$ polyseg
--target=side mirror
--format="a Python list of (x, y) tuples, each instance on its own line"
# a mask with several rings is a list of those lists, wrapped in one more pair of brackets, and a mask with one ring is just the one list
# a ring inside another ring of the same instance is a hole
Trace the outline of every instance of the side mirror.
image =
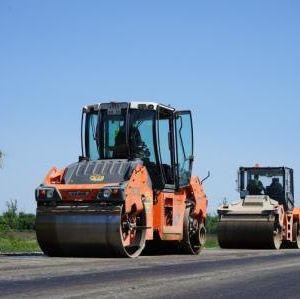
[(210, 177), (210, 172), (209, 170), (207, 176), (203, 179), (201, 180), (201, 184)]

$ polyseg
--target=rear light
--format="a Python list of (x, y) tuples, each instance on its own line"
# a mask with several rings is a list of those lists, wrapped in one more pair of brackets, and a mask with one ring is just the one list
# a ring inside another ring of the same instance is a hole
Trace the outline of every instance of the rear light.
[(112, 194), (115, 195), (119, 194), (119, 189), (112, 189)]
[(39, 189), (37, 193), (38, 193), (38, 199), (45, 199), (46, 197), (46, 190), (44, 189)]

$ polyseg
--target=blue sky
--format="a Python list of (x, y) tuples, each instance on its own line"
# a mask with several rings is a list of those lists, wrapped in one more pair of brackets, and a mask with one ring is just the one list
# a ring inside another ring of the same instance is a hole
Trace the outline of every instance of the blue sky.
[(6, 153), (4, 168), (0, 170), (0, 211), (5, 210), (5, 201), (17, 198), (20, 211), (33, 212), (35, 208), (34, 191), (52, 165), (62, 167), (77, 160), (80, 150), (80, 127), (81, 107), (86, 104), (112, 100), (149, 100), (170, 104), (179, 109), (191, 109), (193, 113), (195, 133), (195, 157), (194, 174), (204, 177), (209, 169), (212, 175), (205, 186), (209, 199), (210, 213), (214, 212), (225, 196), (230, 201), (238, 198), (235, 188), (236, 170), (240, 165), (287, 165), (295, 169), (296, 198), (300, 199), (300, 133), (299, 129), (300, 93), (300, 2), (296, 0), (204, 1), (28, 1), (0, 0), (0, 148)]

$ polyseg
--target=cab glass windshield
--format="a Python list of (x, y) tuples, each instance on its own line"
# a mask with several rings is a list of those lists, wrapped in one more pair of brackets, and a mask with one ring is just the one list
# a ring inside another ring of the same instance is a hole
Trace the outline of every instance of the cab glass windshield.
[(284, 172), (280, 169), (258, 169), (252, 168), (254, 169), (247, 169), (241, 172), (242, 178), (241, 177), (242, 185), (242, 190), (246, 190), (249, 195), (269, 195), (272, 199), (277, 199), (284, 196)]
[(85, 141), (86, 147), (86, 155), (90, 160), (105, 159), (134, 159), (138, 158), (144, 161), (144, 163), (156, 165), (157, 157), (155, 150), (155, 127), (156, 111), (140, 110), (132, 108), (127, 116), (128, 110), (122, 108), (120, 112), (110, 114), (107, 109), (100, 109), (99, 117), (97, 113), (88, 113), (86, 116)]

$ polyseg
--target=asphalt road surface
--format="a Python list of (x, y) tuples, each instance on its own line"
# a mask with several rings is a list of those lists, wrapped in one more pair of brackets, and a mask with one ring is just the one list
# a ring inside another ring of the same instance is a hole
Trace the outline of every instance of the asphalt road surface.
[(198, 256), (167, 255), (161, 256), (144, 256), (134, 259), (61, 258), (49, 258), (42, 255), (21, 256), (13, 255), (0, 255), (0, 298), (32, 298), (36, 297), (45, 298), (183, 298), (300, 298), (300, 250), (281, 250), (277, 251), (247, 250), (205, 250)]

